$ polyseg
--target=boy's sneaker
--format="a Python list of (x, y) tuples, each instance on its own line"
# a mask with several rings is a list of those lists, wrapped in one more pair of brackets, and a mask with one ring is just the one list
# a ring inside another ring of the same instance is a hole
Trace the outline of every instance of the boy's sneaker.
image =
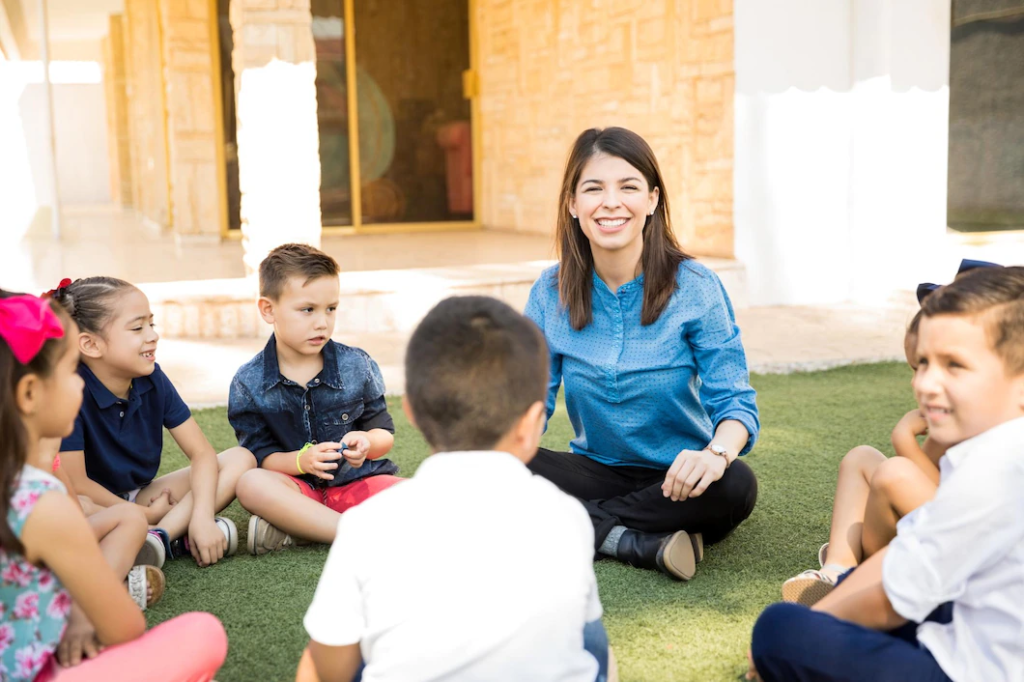
[[(155, 529), (164, 540), (166, 556), (171, 559), (175, 559), (185, 556), (191, 557), (190, 543), (187, 535), (183, 536), (172, 541), (168, 540), (167, 532), (162, 529)], [(237, 528), (233, 521), (225, 517), (214, 517), (215, 522), (228, 541), (228, 548), (223, 557), (233, 556), (237, 551)]]
[(166, 549), (164, 539), (156, 529), (148, 532), (143, 546), (137, 555), (132, 566), (150, 565), (158, 568), (162, 568), (166, 559)]
[(236, 525), (232, 520), (226, 517), (215, 517), (214, 520), (225, 535), (228, 542), (228, 547), (224, 555), (225, 557), (232, 556), (237, 552), (238, 542), (238, 534)]
[(782, 587), (783, 601), (802, 604), (809, 607), (815, 604), (826, 596), (834, 589), (837, 578), (831, 573), (820, 570), (811, 569), (785, 581)]
[(249, 553), (253, 555), (260, 555), (294, 546), (296, 544), (292, 537), (260, 517), (253, 514), (249, 521), (247, 543)]

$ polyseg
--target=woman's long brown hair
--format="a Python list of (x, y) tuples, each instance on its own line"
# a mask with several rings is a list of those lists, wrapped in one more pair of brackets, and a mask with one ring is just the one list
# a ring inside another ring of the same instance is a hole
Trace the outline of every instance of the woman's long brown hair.
[(572, 218), (569, 208), (584, 166), (595, 154), (602, 153), (623, 159), (643, 175), (651, 192), (656, 186), (661, 193), (654, 215), (647, 217), (643, 232), (643, 250), (640, 264), (644, 277), (644, 288), (641, 323), (647, 325), (654, 323), (666, 307), (676, 287), (677, 270), (680, 262), (692, 258), (681, 249), (672, 232), (668, 196), (656, 158), (649, 145), (636, 133), (620, 127), (586, 130), (577, 138), (568, 157), (562, 184), (556, 234), (559, 263), (558, 287), (561, 301), (568, 309), (572, 327), (579, 331), (592, 321), (593, 258), (589, 241), (576, 220)]
[[(26, 365), (19, 363), (6, 342), (0, 339), (0, 487), (0, 546), (8, 553), (23, 554), (23, 546), (8, 523), (8, 515), (16, 483), (26, 462), (29, 445), (29, 437), (16, 403), (16, 392), (19, 381), (28, 374), (35, 374), (42, 378), (49, 377), (66, 348), (67, 338), (48, 340), (38, 354)], [(65, 311), (57, 304), (51, 302), (51, 306), (58, 315), (66, 330), (70, 319)], [(19, 294), (0, 291), (0, 299), (12, 297)]]

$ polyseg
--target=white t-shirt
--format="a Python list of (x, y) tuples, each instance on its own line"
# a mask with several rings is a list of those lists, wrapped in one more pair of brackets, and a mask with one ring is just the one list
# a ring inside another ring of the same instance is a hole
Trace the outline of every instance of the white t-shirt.
[(949, 624), (923, 623), (917, 628), (918, 641), (928, 649), (944, 672), (956, 682), (995, 681), (1024, 682), (1024, 417), (1003, 424), (950, 448), (940, 462), (941, 481), (934, 499), (901, 519), (883, 562), (883, 587), (895, 611), (905, 618), (920, 623), (940, 604), (953, 601), (953, 619)]
[(365, 682), (412, 682), (434, 680), (481, 682), (507, 680), (594, 682), (598, 662), (583, 649), (583, 626), (602, 615), (593, 568), (593, 527), (583, 507), (546, 480), (533, 476), (519, 460), (505, 452), (456, 452), (431, 455), (412, 478), (344, 513), (304, 624), (312, 640), (329, 647), (361, 643)]

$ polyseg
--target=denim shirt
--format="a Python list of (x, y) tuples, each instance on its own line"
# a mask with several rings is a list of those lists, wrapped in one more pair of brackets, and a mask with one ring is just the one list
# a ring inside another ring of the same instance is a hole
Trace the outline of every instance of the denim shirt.
[[(271, 336), (264, 349), (238, 370), (230, 387), (228, 417), (240, 445), (253, 453), (260, 467), (270, 454), (300, 450), (306, 443), (339, 442), (349, 431), (368, 431), (379, 427), (394, 434), (395, 428), (384, 398), (384, 384), (378, 364), (363, 350), (330, 341), (323, 347), (323, 370), (304, 386), (288, 379), (280, 373), (275, 336)], [(374, 475), (398, 473), (398, 466), (388, 459), (366, 460), (360, 468), (353, 468), (340, 458), (333, 480), (327, 481), (309, 474), (299, 477), (316, 487), (335, 487)]]
[(667, 469), (682, 449), (701, 450), (710, 442), (718, 423), (728, 419), (742, 422), (750, 437), (741, 455), (752, 449), (759, 431), (758, 412), (740, 335), (729, 299), (717, 274), (691, 259), (679, 265), (674, 293), (658, 319), (650, 325), (641, 325), (644, 281), (643, 274), (613, 291), (594, 273), (592, 281), (592, 322), (579, 331), (572, 328), (567, 309), (561, 304), (557, 283), (558, 265), (544, 271), (533, 287), (524, 313), (542, 329), (549, 347), (551, 371), (547, 404), (548, 418), (553, 413), (559, 386), (564, 382), (566, 408), (576, 436), (569, 445), (572, 451), (611, 466), (622, 465)]

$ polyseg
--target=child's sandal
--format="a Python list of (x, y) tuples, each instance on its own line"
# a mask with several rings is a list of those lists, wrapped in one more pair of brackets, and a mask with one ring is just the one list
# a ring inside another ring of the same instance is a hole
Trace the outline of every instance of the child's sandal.
[(145, 611), (150, 606), (160, 601), (165, 590), (166, 579), (163, 573), (159, 568), (149, 565), (140, 565), (132, 568), (129, 572), (127, 578), (127, 583), (129, 594), (141, 610)]

